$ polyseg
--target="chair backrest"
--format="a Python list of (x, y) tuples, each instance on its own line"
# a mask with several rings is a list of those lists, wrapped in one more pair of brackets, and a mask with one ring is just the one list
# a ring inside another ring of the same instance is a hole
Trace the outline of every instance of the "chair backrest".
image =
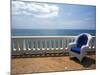
[(82, 45), (86, 45), (88, 41), (88, 36), (85, 34), (84, 34), (80, 36), (79, 37), (77, 41), (77, 47), (81, 48)]

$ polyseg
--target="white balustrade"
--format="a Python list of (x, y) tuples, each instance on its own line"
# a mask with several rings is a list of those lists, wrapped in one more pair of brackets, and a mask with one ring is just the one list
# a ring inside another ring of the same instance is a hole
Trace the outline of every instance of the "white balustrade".
[[(28, 54), (33, 54), (44, 53), (48, 52), (46, 53), (53, 52), (51, 53), (56, 52), (67, 52), (67, 48), (69, 43), (74, 41), (76, 36), (12, 36), (11, 41), (12, 56), (13, 55)], [(90, 51), (93, 50), (97, 49), (96, 48), (96, 38), (97, 37), (93, 36), (91, 42), (90, 40), (89, 49)]]

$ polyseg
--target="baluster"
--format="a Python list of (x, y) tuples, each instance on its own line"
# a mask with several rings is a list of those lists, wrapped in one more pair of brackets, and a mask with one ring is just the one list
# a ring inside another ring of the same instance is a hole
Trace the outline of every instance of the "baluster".
[(33, 40), (33, 44), (34, 42), (33, 46), (33, 50), (36, 50), (36, 42), (37, 41)]
[(36, 50), (38, 50), (38, 40), (36, 40)]
[(73, 43), (75, 39), (73, 37)]
[(56, 50), (58, 50), (58, 42), (59, 38), (58, 38), (54, 41), (56, 41)]
[(63, 48), (63, 39), (61, 39), (61, 51)]
[(63, 48), (63, 44), (64, 46), (63, 38), (62, 41), (62, 46), (61, 51)]
[(94, 37), (93, 42), (93, 48), (97, 47), (96, 46), (96, 39)]
[(38, 42), (38, 50), (40, 50), (40, 40), (36, 41)]
[(68, 37), (66, 40), (66, 48), (68, 48)]
[(54, 42), (52, 38), (51, 43), (51, 50), (54, 50)]
[(71, 43), (70, 40), (70, 38), (67, 38), (67, 46), (68, 48), (68, 44)]
[(94, 38), (92, 37), (91, 47), (93, 50), (94, 42)]
[(18, 39), (16, 39), (16, 51), (19, 51), (19, 46)]
[(65, 39), (65, 49), (67, 49), (67, 39)]
[(27, 50), (29, 50), (29, 40), (27, 38)]
[(28, 43), (26, 38), (25, 40), (25, 45), (27, 51), (28, 49)]
[(33, 43), (33, 39), (31, 39), (31, 49), (32, 51), (34, 46)]
[(13, 38), (11, 41), (11, 48), (12, 46), (11, 54), (14, 55), (15, 54), (17, 50), (16, 49), (16, 45), (15, 47), (16, 43), (16, 42)]
[(93, 38), (92, 40), (92, 41), (91, 45), (92, 43), (91, 47), (93, 50), (94, 40)]
[(42, 48), (42, 38), (40, 41), (40, 48), (42, 51), (43, 46)]
[(63, 38), (62, 40), (62, 50), (63, 48)]
[(60, 39), (58, 39), (58, 48), (60, 51)]
[(49, 50), (49, 40), (47, 40), (47, 50)]
[(90, 39), (89, 46), (89, 50), (91, 47), (91, 45), (92, 41)]
[(92, 48), (93, 38), (92, 38), (89, 43), (89, 49), (91, 49)]
[(96, 50), (96, 39), (95, 37), (94, 43), (94, 47)]
[(11, 42), (11, 45), (12, 51), (16, 51), (14, 41), (13, 39)]
[(21, 39), (20, 38), (19, 43), (20, 50), (23, 50), (23, 39)]
[(65, 46), (66, 42), (64, 37), (63, 42), (63, 48), (65, 51), (66, 44)]
[(23, 42), (23, 49), (26, 50), (26, 43), (24, 39)]
[(27, 49), (30, 50), (29, 43), (30, 45), (30, 42), (28, 38), (27, 41)]
[(50, 51), (52, 48), (52, 44), (50, 39), (49, 41), (49, 45)]
[(45, 39), (45, 50), (47, 50), (47, 44)]
[(56, 40), (54, 38), (54, 48), (56, 51)]
[(31, 39), (29, 39), (29, 43), (28, 47), (29, 45), (29, 50), (32, 50), (31, 47), (32, 46)]
[(45, 44), (44, 40), (41, 40), (42, 48), (42, 50), (45, 50)]
[(62, 38), (60, 41), (60, 50), (64, 49), (61, 47), (63, 47), (62, 44)]

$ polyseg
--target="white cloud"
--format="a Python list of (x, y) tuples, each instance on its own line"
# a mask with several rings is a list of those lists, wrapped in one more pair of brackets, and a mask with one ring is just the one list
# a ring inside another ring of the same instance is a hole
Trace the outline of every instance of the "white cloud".
[(23, 12), (19, 10), (21, 9), (25, 9), (25, 3), (23, 2), (16, 1), (12, 1), (12, 14), (17, 15), (22, 13)]
[(55, 5), (51, 4), (53, 5), (51, 5), (44, 3), (33, 3), (32, 1), (32, 3), (17, 1), (12, 1), (12, 14), (15, 15), (23, 14), (28, 15), (32, 15), (36, 17), (45, 18), (51, 17), (58, 16), (59, 12), (59, 7)]

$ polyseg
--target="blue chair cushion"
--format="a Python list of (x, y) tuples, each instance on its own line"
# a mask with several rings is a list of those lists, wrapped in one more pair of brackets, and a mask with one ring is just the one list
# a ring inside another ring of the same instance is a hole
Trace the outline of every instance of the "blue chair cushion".
[(82, 48), (71, 48), (71, 51), (75, 52), (80, 54), (80, 49)]
[(82, 45), (86, 45), (88, 40), (88, 39), (87, 35), (83, 34), (85, 35), (82, 35), (78, 38), (77, 45), (78, 48), (81, 48)]

